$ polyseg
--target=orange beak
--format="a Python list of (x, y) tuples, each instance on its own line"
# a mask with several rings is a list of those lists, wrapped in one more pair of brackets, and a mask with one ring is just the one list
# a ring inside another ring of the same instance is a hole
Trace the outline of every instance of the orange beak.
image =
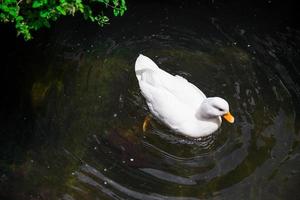
[(224, 119), (225, 119), (230, 123), (234, 123), (234, 117), (230, 114), (232, 113), (228, 112), (227, 113), (223, 115)]

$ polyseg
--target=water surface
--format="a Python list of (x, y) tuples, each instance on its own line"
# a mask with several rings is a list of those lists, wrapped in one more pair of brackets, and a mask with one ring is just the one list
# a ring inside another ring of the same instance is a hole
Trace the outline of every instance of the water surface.
[[(280, 24), (269, 24), (268, 18), (254, 23), (252, 19), (234, 19), (233, 13), (229, 15), (223, 4), (169, 6), (152, 3), (132, 6), (127, 15), (103, 29), (76, 19), (68, 19), (55, 25), (51, 35), (38, 40), (30, 49), (30, 53), (19, 51), (7, 58), (19, 57), (20, 61), (15, 61), (17, 78), (10, 82), (4, 79), (7, 96), (19, 96), (17, 101), (2, 100), (3, 113), (1, 138), (5, 143), (1, 159), (0, 196), (10, 199), (152, 199), (273, 199), (300, 198), (298, 187), (300, 182), (299, 115), (299, 73), (299, 30)], [(134, 71), (134, 61), (140, 53), (152, 58), (161, 68), (173, 74), (179, 74), (197, 86), (208, 96), (220, 96), (227, 100), (236, 119), (233, 125), (224, 122), (217, 132), (206, 138), (192, 139), (176, 134), (154, 120), (145, 134), (141, 128), (144, 118), (149, 112), (143, 98), (140, 93)], [(222, 12), (218, 14), (213, 12), (220, 5)], [(156, 16), (151, 15), (151, 10), (157, 10)], [(15, 88), (17, 94), (7, 92)]]

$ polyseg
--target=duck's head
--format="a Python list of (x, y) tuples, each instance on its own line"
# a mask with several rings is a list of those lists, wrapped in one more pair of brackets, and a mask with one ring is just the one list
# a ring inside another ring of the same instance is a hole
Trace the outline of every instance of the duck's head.
[(212, 97), (204, 99), (197, 113), (197, 117), (199, 117), (203, 119), (210, 119), (219, 117), (223, 117), (225, 119), (229, 122), (232, 123), (234, 122), (234, 118), (229, 111), (229, 105), (226, 100), (223, 99), (219, 97)]

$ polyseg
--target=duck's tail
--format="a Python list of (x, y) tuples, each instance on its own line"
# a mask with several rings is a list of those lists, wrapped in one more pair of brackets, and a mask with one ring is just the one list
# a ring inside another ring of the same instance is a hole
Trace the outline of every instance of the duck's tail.
[(135, 71), (137, 79), (140, 81), (143, 73), (149, 70), (152, 71), (159, 69), (157, 65), (149, 58), (141, 54), (140, 54), (135, 63)]

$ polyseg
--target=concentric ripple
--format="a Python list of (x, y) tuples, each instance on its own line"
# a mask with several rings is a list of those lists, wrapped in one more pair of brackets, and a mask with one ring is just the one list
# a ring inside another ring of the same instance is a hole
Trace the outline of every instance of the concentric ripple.
[[(299, 138), (295, 130), (296, 125), (294, 100), (290, 90), (294, 86), (291, 78), (284, 76), (286, 68), (273, 50), (277, 39), (266, 35), (262, 36), (252, 35), (247, 38), (235, 32), (230, 35), (231, 39), (219, 37), (206, 38), (198, 35), (191, 30), (182, 31), (176, 28), (163, 25), (157, 33), (140, 37), (135, 35), (117, 42), (112, 37), (72, 55), (70, 63), (81, 54), (76, 68), (65, 74), (63, 95), (49, 96), (57, 103), (48, 106), (64, 112), (55, 112), (56, 120), (60, 118), (64, 124), (59, 126), (59, 131), (65, 134), (65, 138), (72, 137), (74, 141), (65, 144), (68, 157), (80, 166), (74, 168), (72, 181), (67, 183), (69, 190), (66, 196), (75, 199), (97, 197), (119, 199), (195, 199), (221, 196), (225, 197), (244, 198), (246, 194), (255, 196), (262, 191), (280, 189), (279, 183), (286, 175), (282, 170), (287, 162), (293, 162)], [(134, 61), (140, 52), (152, 58), (160, 67), (173, 74), (179, 74), (189, 80), (201, 89), (209, 96), (220, 96), (227, 99), (237, 122), (232, 125), (224, 122), (217, 132), (205, 138), (191, 139), (173, 132), (156, 120), (152, 120), (149, 128), (144, 134), (140, 128), (144, 118), (149, 112), (143, 98), (140, 93), (134, 73)], [(82, 151), (78, 152), (78, 144)], [(63, 64), (67, 63), (64, 56)], [(245, 39), (251, 43), (245, 43)]]
[[(33, 175), (39, 177), (36, 182), (41, 184), (40, 191), (49, 185), (59, 199), (176, 199), (180, 200), (207, 199), (278, 199), (287, 197), (288, 188), (294, 188), (300, 177), (299, 170), (294, 166), (299, 166), (299, 90), (299, 72), (296, 68), (299, 51), (295, 43), (299, 42), (299, 32), (291, 29), (272, 34), (247, 32), (243, 29), (225, 26), (221, 19), (209, 18), (194, 26), (183, 22), (167, 23), (169, 19), (163, 18), (155, 22), (142, 19), (135, 21), (139, 25), (134, 29), (127, 27), (116, 31), (114, 27), (98, 34), (81, 36), (80, 31), (73, 35), (75, 28), (65, 29), (63, 33), (54, 35), (54, 42), (48, 45), (49, 57), (49, 71), (34, 81), (31, 92), (35, 114), (34, 131), (42, 139), (47, 137), (47, 143), (41, 146), (38, 154), (32, 154), (32, 159), (38, 163), (32, 166)], [(172, 74), (179, 74), (197, 86), (208, 96), (220, 96), (228, 101), (236, 122), (232, 124), (223, 123), (218, 131), (206, 138), (192, 139), (171, 131), (158, 121), (152, 120), (147, 131), (143, 133), (141, 127), (143, 120), (150, 113), (140, 92), (134, 72), (134, 61), (140, 53), (152, 58), (161, 68)]]

